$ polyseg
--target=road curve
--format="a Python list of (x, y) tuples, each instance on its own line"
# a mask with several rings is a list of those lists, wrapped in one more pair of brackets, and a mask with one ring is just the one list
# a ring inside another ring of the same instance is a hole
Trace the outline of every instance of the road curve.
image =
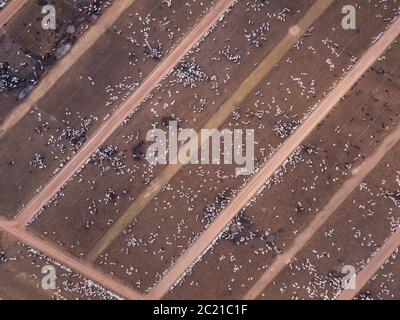
[(114, 24), (117, 20), (136, 0), (120, 0), (118, 1), (114, 1), (111, 5), (105, 12), (77, 41), (69, 52), (51, 68), (45, 76), (41, 78), (39, 82), (34, 88), (32, 92), (21, 102), (12, 111), (4, 120), (0, 125), (0, 139), (7, 133), (7, 131), (20, 121), (45, 94), (54, 87), (54, 86), (75, 64)]
[(205, 32), (211, 28), (226, 11), (237, 0), (220, 0), (179, 45), (176, 49), (171, 52), (165, 59), (146, 79), (139, 87), (93, 135), (57, 175), (20, 211), (15, 219), (16, 225), (21, 226), (26, 225), (31, 219), (55, 194), (74, 174), (86, 161), (107, 139), (139, 105), (141, 102), (190, 50), (202, 37)]
[(119, 281), (107, 275), (81, 260), (64, 252), (55, 246), (23, 229), (17, 227), (8, 221), (0, 220), (0, 230), (1, 230), (16, 238), (27, 245), (39, 251), (45, 255), (67, 266), (104, 287), (110, 290), (124, 298), (132, 300), (141, 300), (145, 298), (145, 296), (137, 292), (132, 288), (128, 287)]
[(228, 224), (263, 186), (266, 181), (276, 172), (282, 164), (296, 149), (314, 129), (329, 113), (339, 101), (368, 69), (385, 51), (400, 33), (400, 18), (398, 18), (383, 35), (362, 57), (357, 63), (327, 96), (318, 107), (290, 137), (284, 142), (279, 150), (275, 154), (258, 172), (245, 186), (231, 202), (219, 215), (209, 227), (199, 238), (178, 260), (169, 272), (163, 277), (155, 288), (150, 293), (151, 298), (156, 299), (160, 299), (183, 274), (207, 249)]
[(11, 19), (13, 15), (17, 13), (20, 8), (28, 1), (26, 0), (12, 0), (5, 8), (0, 11), (0, 28), (1, 28)]

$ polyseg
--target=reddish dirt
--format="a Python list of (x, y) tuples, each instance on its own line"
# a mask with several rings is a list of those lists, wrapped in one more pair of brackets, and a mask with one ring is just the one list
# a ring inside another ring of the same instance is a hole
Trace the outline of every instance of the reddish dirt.
[[(41, 21), (44, 16), (41, 12), (42, 6), (36, 1), (14, 1), (10, 4), (25, 2), (21, 7), (2, 29), (4, 35), (0, 44), (2, 50), (0, 58), (0, 63), (6, 63), (13, 68), (12, 76), (19, 79), (14, 88), (11, 88), (0, 95), (0, 102), (2, 106), (0, 113), (0, 124), (3, 124), (3, 120), (21, 103), (25, 101), (31, 91), (36, 85), (57, 61), (56, 52), (57, 48), (66, 43), (74, 44), (93, 24), (94, 19), (71, 5), (67, 0), (63, 0), (53, 4), (56, 9), (56, 19), (57, 23), (56, 30), (44, 30), (41, 25)], [(67, 33), (67, 28), (73, 26), (74, 29), (72, 33)]]
[(400, 267), (399, 260), (399, 250), (396, 250), (377, 273), (373, 276), (370, 280), (362, 289), (356, 299), (365, 300), (398, 300), (400, 296), (399, 280), (398, 279)]
[[(107, 32), (96, 45), (80, 59), (78, 65), (67, 73), (48, 94), (44, 96), (28, 115), (27, 115), (1, 139), (1, 166), (4, 173), (3, 184), (6, 179), (15, 183), (0, 186), (3, 190), (0, 209), (3, 215), (10, 218), (30, 200), (37, 189), (41, 188), (67, 161), (102, 122), (103, 118), (114, 110), (160, 62), (158, 59), (145, 58), (142, 46), (147, 26), (151, 31), (148, 41), (152, 43), (158, 38), (163, 45), (163, 55), (181, 40), (184, 33), (204, 15), (213, 2), (212, 0), (201, 5), (197, 2), (191, 7), (182, 5), (176, 11), (174, 5), (170, 8), (159, 6), (158, 0), (151, 1), (137, 0), (117, 22), (114, 29)], [(44, 165), (36, 166), (32, 164), (35, 154), (44, 159)], [(181, 22), (163, 25), (160, 21), (175, 18)], [(148, 21), (141, 19), (150, 13), (153, 18)], [(138, 62), (132, 61), (135, 54)], [(136, 39), (137, 44), (131, 42)], [(12, 196), (17, 193), (18, 197)]]
[[(50, 259), (39, 252), (19, 243), (15, 243), (6, 250), (0, 250), (2, 254), (0, 258), (0, 269), (2, 275), (0, 285), (0, 293), (5, 299), (20, 300), (47, 300), (51, 299), (62, 300), (74, 300), (78, 299), (83, 300), (105, 300), (118, 299), (119, 297), (91, 281), (55, 261)], [(56, 281), (56, 289), (43, 289), (41, 285), (44, 274), (42, 274), (42, 268), (47, 265), (54, 266), (57, 278)]]
[[(100, 260), (101, 264), (113, 264), (116, 258), (118, 265), (122, 265), (120, 274), (128, 281), (137, 281), (138, 285), (146, 288), (154, 282), (154, 277), (158, 278), (165, 268), (186, 248), (188, 243), (192, 240), (194, 235), (201, 231), (206, 223), (202, 211), (206, 210), (206, 203), (215, 203), (220, 196), (224, 197), (223, 192), (231, 186), (240, 186), (244, 179), (235, 180), (231, 178), (224, 179), (225, 176), (229, 177), (233, 171), (233, 168), (204, 166), (195, 168), (184, 168), (171, 184), (171, 186), (160, 195), (153, 204), (142, 213), (134, 227), (128, 229), (127, 235), (122, 237), (106, 252), (106, 256)], [(294, 82), (289, 75), (308, 72), (309, 84), (313, 78), (317, 80), (318, 92), (327, 92), (335, 78), (340, 77), (335, 72), (330, 73), (316, 68), (315, 72), (320, 72), (320, 77), (311, 75), (310, 65), (316, 65), (325, 64), (328, 71), (329, 67), (325, 62), (327, 56), (331, 55), (337, 70), (344, 69), (351, 64), (351, 56), (347, 53), (346, 44), (350, 43), (350, 50), (358, 56), (371, 44), (364, 38), (360, 38), (356, 32), (353, 39), (342, 37), (331, 31), (329, 25), (321, 22), (318, 29), (325, 28), (327, 35), (332, 34), (335, 38), (335, 42), (342, 40), (337, 51), (341, 54), (338, 58), (333, 52), (335, 46), (329, 46), (330, 42), (325, 46), (320, 42), (327, 37), (321, 32), (313, 33), (304, 40), (308, 41), (302, 45), (314, 60), (307, 65), (287, 62), (282, 65), (287, 66), (291, 64), (289, 68), (279, 68), (266, 78), (274, 79), (267, 88), (262, 90), (268, 90), (265, 94), (259, 93), (249, 98), (244, 105), (252, 106), (250, 110), (241, 107), (242, 118), (238, 121), (233, 118), (226, 122), (226, 127), (258, 128), (255, 137), (263, 137), (259, 144), (267, 148), (258, 151), (257, 158), (259, 162), (266, 158), (269, 154), (268, 146), (278, 145), (282, 140), (274, 133), (270, 135), (265, 135), (266, 128), (272, 129), (279, 118), (272, 122), (267, 118), (267, 122), (257, 119), (255, 115), (257, 111), (256, 101), (259, 100), (271, 90), (279, 89), (281, 82), (289, 84)], [(127, 176), (121, 175), (113, 188), (119, 196), (116, 206), (104, 205), (104, 199), (101, 203), (96, 201), (97, 213), (96, 219), (90, 218), (90, 213), (85, 217), (81, 216), (72, 218), (69, 214), (62, 219), (57, 220), (56, 224), (62, 230), (67, 229), (75, 234), (74, 239), (80, 239), (79, 243), (70, 243), (71, 235), (63, 231), (52, 230), (57, 234), (45, 233), (57, 241), (61, 241), (64, 247), (74, 246), (70, 249), (78, 254), (85, 248), (86, 244), (93, 243), (93, 238), (98, 236), (99, 231), (107, 228), (107, 218), (109, 224), (114, 218), (115, 214), (119, 215), (132, 200), (136, 190), (144, 189), (141, 185), (130, 186), (129, 179), (133, 177), (137, 183), (137, 175)], [(46, 213), (40, 219), (38, 224), (47, 225), (63, 212), (86, 212), (96, 198), (97, 187), (85, 194), (88, 204), (72, 202), (77, 197), (68, 192), (70, 186), (67, 186), (62, 199), (57, 202), (57, 207)], [(290, 103), (297, 106), (295, 110), (285, 110), (286, 114), (280, 118), (284, 120), (290, 114), (299, 118), (307, 109), (318, 101), (319, 96), (313, 97), (311, 93), (301, 96), (302, 88), (294, 92), (292, 98), (290, 95), (274, 98), (279, 99), (276, 104), (283, 105)], [(380, 18), (376, 18), (371, 11), (365, 9), (364, 14), (361, 19), (362, 25), (369, 33), (371, 38), (377, 34), (376, 25), (380, 25), (383, 30)], [(85, 168), (82, 177), (82, 181), (94, 180), (95, 172), (97, 176), (98, 185), (102, 185), (104, 180), (109, 185), (111, 173), (103, 173), (104, 178), (99, 177), (99, 171), (94, 170), (93, 173), (87, 173)], [(129, 239), (133, 239), (133, 234), (136, 239), (145, 239), (150, 236), (146, 242), (150, 240), (151, 246), (141, 245), (129, 250), (130, 254), (126, 256), (120, 252), (126, 252), (127, 248), (126, 244)], [(158, 174), (157, 168), (150, 173), (145, 164), (127, 162), (127, 168), (134, 168), (138, 166), (143, 170), (131, 169), (142, 173), (142, 179)], [(203, 187), (199, 188), (199, 182), (193, 178), (193, 172), (201, 176), (209, 172), (208, 176), (221, 177), (212, 181), (208, 178), (205, 182)], [(141, 109), (132, 119), (132, 125), (147, 122), (154, 116), (149, 109), (147, 118), (141, 118)], [(176, 111), (172, 113), (177, 117), (183, 120), (182, 123), (193, 121), (193, 116), (187, 120), (184, 116), (180, 116)], [(174, 199), (174, 206), (166, 210), (161, 217), (158, 213), (163, 207), (168, 208), (171, 204), (171, 199)], [(340, 19), (334, 20), (335, 15), (333, 10), (327, 12), (326, 17), (332, 16), (331, 20), (340, 23)], [(324, 54), (313, 55), (310, 45), (320, 50)], [(100, 216), (105, 218), (105, 226), (99, 229), (98, 225)], [(153, 99), (155, 108), (159, 104), (164, 102), (155, 95)], [(298, 49), (294, 49), (287, 58), (296, 59)], [(195, 213), (191, 212), (191, 217), (187, 215), (186, 210), (177, 210), (177, 208), (188, 208), (189, 211), (195, 209)], [(139, 261), (140, 256), (140, 264), (144, 263), (142, 268), (136, 262), (132, 265), (133, 254), (138, 259), (134, 261)], [(181, 95), (174, 95), (172, 99), (176, 100), (178, 107)], [(87, 222), (90, 226), (88, 232), (81, 232)], [(125, 135), (125, 140), (129, 141), (127, 129), (125, 134), (117, 133), (120, 137)], [(370, 28), (371, 21), (376, 21), (375, 28)], [(282, 81), (276, 81), (278, 74), (282, 74)], [(101, 187), (103, 196), (107, 191), (107, 187)], [(390, 9), (381, 11), (391, 16)], [(304, 56), (299, 55), (297, 59), (304, 62)], [(143, 256), (149, 256), (148, 262), (144, 261)], [(298, 95), (304, 99), (304, 103), (298, 100)], [(358, 47), (353, 47), (354, 42), (358, 42)], [(137, 125), (134, 134), (140, 130)], [(114, 274), (119, 271), (112, 267)], [(297, 66), (298, 72), (291, 69)], [(170, 232), (177, 229), (178, 234)], [(143, 285), (144, 278), (148, 284)], [(164, 245), (170, 242), (175, 245)], [(129, 192), (124, 196), (124, 190)], [(152, 258), (153, 254), (159, 259)], [(211, 112), (207, 108), (204, 112)], [(200, 54), (206, 51), (201, 49)], [(196, 123), (199, 117), (196, 114)], [(71, 186), (72, 190), (78, 188)], [(201, 83), (197, 86), (201, 89)], [(282, 85), (282, 91), (286, 88)], [(194, 194), (197, 189), (198, 195)], [(234, 65), (231, 69), (235, 71)], [(284, 101), (290, 98), (289, 102)], [(121, 133), (125, 129), (121, 128)], [(143, 134), (141, 129), (139, 134)], [(203, 193), (203, 189), (208, 192)], [(110, 212), (114, 212), (112, 217)], [(76, 222), (78, 218), (81, 222)], [(158, 239), (153, 240), (153, 236)], [(115, 252), (111, 256), (110, 252)], [(76, 229), (77, 224), (80, 228)], [(155, 270), (150, 272), (151, 268)], [(156, 264), (157, 260), (161, 261)], [(370, 16), (372, 20), (368, 20)]]
[[(98, 237), (99, 233), (96, 225), (100, 223), (105, 226), (101, 228), (104, 230), (107, 226), (107, 219), (103, 222), (97, 218), (101, 215), (105, 217), (110, 216), (107, 212), (111, 209), (115, 208), (116, 213), (121, 212), (120, 205), (122, 201), (125, 208), (129, 205), (130, 201), (130, 197), (127, 193), (127, 195), (118, 199), (118, 206), (115, 207), (106, 205), (105, 207), (101, 202), (102, 207), (98, 209), (98, 215), (96, 218), (96, 224), (91, 227), (86, 233), (89, 235), (84, 235), (81, 231), (86, 223), (84, 219), (80, 225), (80, 230), (73, 226), (69, 227), (71, 232), (75, 232), (74, 230), (80, 233), (80, 242), (78, 250), (84, 249), (88, 245), (84, 243), (87, 241), (91, 241), (87, 244), (93, 244), (93, 236)], [(125, 136), (124, 140), (126, 141), (129, 139), (128, 134), (132, 134), (132, 127), (137, 123), (141, 123), (142, 128), (144, 123), (150, 121), (143, 121), (140, 117), (142, 116), (141, 111), (146, 111), (145, 117), (154, 116), (151, 111), (151, 107), (139, 110), (131, 121), (132, 121), (127, 128), (122, 128), (115, 136), (112, 141), (121, 141), (121, 136)], [(248, 59), (254, 61), (254, 59), (260, 60), (265, 56), (268, 51), (263, 51), (269, 49), (274, 45), (275, 41), (279, 40), (279, 33), (274, 41), (264, 46), (261, 51), (256, 49), (253, 45), (244, 48), (240, 53), (247, 52), (244, 50), (248, 50), (253, 54), (248, 57), (243, 54), (242, 53), (243, 59)], [(64, 201), (66, 197), (73, 196), (72, 194), (68, 194), (67, 190), (69, 187), (68, 185), (64, 193), (67, 196), (58, 202), (58, 208), (53, 208), (51, 214), (50, 212), (43, 214), (38, 223), (43, 223), (43, 226), (46, 226), (47, 222), (45, 221), (48, 219), (57, 219), (56, 216), (58, 213), (65, 212), (71, 212), (68, 210), (59, 210), (61, 206), (74, 204)], [(144, 187), (142, 185), (138, 184), (130, 186), (131, 184), (128, 180), (133, 177), (120, 175), (119, 177), (116, 177), (112, 179), (119, 179), (118, 183), (114, 183), (116, 187), (118, 184), (118, 190), (119, 195), (126, 188), (137, 190), (136, 192), (140, 191)], [(236, 72), (238, 78), (240, 73), (238, 68), (240, 67), (242, 71), (243, 75), (240, 76), (243, 79), (245, 75), (249, 73), (252, 67), (245, 64), (237, 66), (227, 61), (223, 60), (217, 64), (223, 63), (227, 65), (227, 66), (231, 65), (230, 68)], [(132, 168), (132, 172), (135, 168), (135, 171), (142, 175), (142, 174), (146, 172), (145, 169), (149, 166), (145, 163), (140, 163), (127, 159), (126, 162), (128, 168)], [(173, 111), (168, 110), (168, 111), (159, 117), (171, 115), (172, 111), (179, 119), (183, 123), (193, 121), (193, 116), (188, 111), (181, 116), (177, 113)], [(243, 10), (239, 10), (240, 8), (235, 10), (228, 17), (229, 21), (235, 21), (235, 26), (238, 20), (238, 17), (247, 23), (248, 19), (249, 18), (242, 14)], [(186, 106), (178, 102), (181, 101), (187, 100), (187, 94), (191, 91), (189, 87), (185, 89), (179, 86), (179, 90), (186, 94), (184, 95), (177, 95), (173, 97), (177, 100), (176, 105), (179, 106)], [(196, 123), (201, 122), (204, 122), (207, 116), (210, 116), (215, 108), (211, 108), (212, 105), (203, 112), (205, 113), (196, 114)], [(208, 93), (213, 90), (209, 88), (212, 85), (208, 84), (203, 85), (199, 82), (198, 87), (195, 92), (200, 96), (204, 96), (202, 92)], [(208, 53), (208, 49), (204, 51), (202, 46), (202, 50), (197, 54), (196, 52), (197, 61), (205, 68), (210, 68), (204, 63), (207, 61), (209, 61), (209, 57), (205, 58), (202, 56), (203, 52)], [(204, 46), (208, 47), (212, 48), (213, 52), (217, 53), (219, 49), (221, 51), (226, 44), (221, 43), (221, 49), (215, 47), (215, 42), (219, 42), (211, 40), (215, 38), (210, 36), (210, 41), (205, 41)], [(220, 37), (226, 38), (226, 30), (229, 26), (229, 22), (223, 25), (225, 25), (224, 29), (217, 29), (215, 37)], [(88, 166), (83, 172), (84, 176), (83, 181), (84, 181), (94, 174), (86, 171), (88, 170), (93, 170)], [(88, 219), (88, 216), (92, 220), (89, 211), (87, 216), (74, 217), (74, 225), (77, 226), (76, 219), (82, 219), (80, 218)], [(98, 177), (102, 181), (109, 181), (109, 176), (113, 173), (111, 172), (108, 173), (110, 174), (104, 173), (104, 177)], [(282, 29), (278, 27), (280, 23), (276, 23), (276, 30), (280, 32), (280, 35), (284, 34), (286, 29)], [(233, 83), (228, 80), (224, 87), (228, 87), (228, 84), (232, 89), (238, 83)], [(62, 217), (61, 216), (59, 220), (61, 224), (72, 220), (67, 221)], [(295, 21), (299, 18), (296, 16), (290, 18), (290, 21)], [(217, 95), (218, 101), (222, 101), (226, 94), (224, 94), (221, 98)], [(156, 95), (153, 99), (152, 103), (156, 103), (158, 100)], [(256, 18), (263, 18), (263, 13), (259, 13)], [(140, 170), (136, 170), (135, 167), (139, 166), (139, 165), (143, 168)], [(215, 62), (210, 65), (211, 68), (218, 63)], [(94, 194), (97, 190), (90, 191), (89, 189), (90, 194)], [(243, 41), (244, 37), (243, 37), (238, 40), (235, 39), (235, 41)], [(143, 128), (143, 131), (142, 136), (146, 132), (146, 128)], [(168, 92), (166, 89), (164, 94), (168, 96)], [(82, 208), (80, 212), (82, 212), (82, 209), (86, 207), (85, 203), (82, 203), (85, 207)], [(89, 193), (85, 197), (87, 200), (89, 197)], [(63, 232), (68, 240), (69, 236)], [(246, 73), (243, 72), (243, 68), (246, 68)], [(155, 168), (156, 172), (161, 168)], [(232, 34), (234, 34), (235, 30), (232, 30)], [(132, 191), (128, 193), (134, 195)], [(202, 125), (199, 123), (196, 127)], [(236, 48), (236, 42), (234, 47), (231, 48)], [(96, 175), (99, 176), (98, 170)], [(89, 198), (93, 199), (94, 195)], [(121, 146), (121, 142), (117, 143)], [(170, 82), (170, 79), (165, 80)], [(192, 96), (193, 92), (189, 94)], [(105, 192), (108, 191), (106, 187)], [(65, 228), (63, 226), (60, 230)], [(279, 11), (279, 8), (275, 9)], [(139, 130), (136, 127), (135, 130)], [(81, 204), (74, 202), (77, 204), (81, 205)], [(107, 211), (107, 207), (110, 208)], [(206, 61), (203, 63), (201, 61)], [(90, 225), (92, 223), (89, 221)], [(134, 180), (137, 182), (137, 179)], [(52, 212), (55, 212), (54, 215)], [(104, 208), (106, 208), (106, 212)], [(87, 208), (85, 211), (87, 212)], [(76, 247), (74, 244), (74, 248)], [(131, 145), (134, 146), (134, 144)]]
[[(305, 143), (299, 155), (291, 159), (257, 199), (235, 221), (234, 226), (193, 269), (191, 274), (165, 298), (240, 298), (251, 286), (273, 260), (309, 222), (347, 178), (351, 172), (397, 124), (398, 109), (394, 104), (398, 98), (399, 72), (395, 63), (399, 48), (397, 43), (363, 78)], [(237, 36), (226, 42), (227, 34), (243, 34), (249, 18), (239, 4), (204, 42), (191, 55), (208, 75), (217, 74), (217, 80), (198, 82), (196, 90), (172, 83), (177, 78), (173, 75), (167, 77), (135, 114), (104, 144), (119, 148), (99, 167), (99, 155), (79, 172), (31, 227), (36, 232), (43, 234), (77, 257), (86, 253), (112, 222), (126, 210), (132, 201), (162, 168), (152, 168), (140, 157), (146, 146), (139, 145), (146, 132), (152, 125), (165, 128), (161, 123), (170, 117), (178, 119), (183, 127), (199, 128), (254, 67), (249, 61), (258, 63), (304, 11), (289, 1), (276, 9), (268, 40), (255, 39), (263, 44), (259, 49)], [(370, 44), (371, 39), (381, 32), (394, 15), (396, 5), (365, 6), (361, 1), (358, 19), (360, 27), (357, 32), (341, 31), (337, 8), (328, 11), (311, 32), (282, 61), (224, 124), (224, 128), (255, 128), (257, 142), (256, 165), (264, 163), (274, 149), (287, 138), (287, 128), (277, 135), (277, 124), (296, 124), (318, 102)], [(144, 291), (151, 287), (218, 213), (244, 182), (244, 178), (233, 179), (233, 166), (193, 166), (184, 168), (96, 262), (102, 267), (127, 283)], [(17, 162), (6, 169), (7, 191), (1, 204), (5, 216), (12, 217), (20, 205), (32, 196), (32, 190), (46, 182), (57, 166), (76, 150), (75, 145), (66, 150), (59, 146), (50, 151), (52, 159), (43, 171), (28, 165), (39, 146), (47, 152), (46, 141), (55, 132), (59, 136), (62, 119), (50, 108), (70, 94), (82, 75), (91, 75), (90, 68), (97, 57), (94, 51), (82, 60), (82, 74), (73, 73), (45, 98), (43, 105), (19, 124), (34, 128), (52, 118), (50, 128), (40, 126), (35, 138), (29, 132), (23, 139), (29, 142), (29, 152), (22, 148), (16, 155)], [(291, 267), (299, 269), (299, 284), (291, 280), (293, 269), (285, 270), (264, 293), (264, 297), (326, 298), (337, 295), (338, 271), (344, 260), (360, 264), (371, 254), (371, 250), (388, 235), (388, 228), (372, 226), (371, 231), (376, 238), (376, 242), (365, 239), (346, 249), (343, 256), (334, 252), (334, 273), (323, 263), (310, 281), (308, 258), (316, 259), (312, 249), (324, 250), (331, 245), (329, 235), (333, 227), (342, 226), (343, 221), (333, 219), (303, 250)], [(90, 116), (95, 120), (87, 131), (89, 136), (100, 122), (95, 117), (104, 114), (104, 104), (116, 108), (121, 98), (114, 102), (115, 91), (130, 92), (129, 84), (115, 84), (114, 90), (96, 98), (101, 102), (97, 109), (91, 99), (93, 90), (106, 87), (106, 83), (92, 77), (94, 82), (82, 88), (83, 96), (69, 101), (73, 109), (70, 124), (77, 129), (82, 124), (79, 106), (89, 103), (94, 109)], [(13, 145), (20, 145), (21, 136), (10, 133), (1, 144), (1, 159), (14, 159)], [(221, 52), (230, 44), (235, 54), (241, 54), (240, 66), (223, 59)], [(364, 220), (367, 212), (353, 224), (367, 235), (369, 223), (379, 223), (383, 217)], [(292, 12), (299, 10), (295, 15), (288, 14), (285, 24), (275, 22), (283, 13), (278, 9), (293, 5)], [(344, 236), (331, 236), (343, 247), (352, 241), (352, 230), (346, 230)], [(99, 45), (108, 50), (121, 38), (117, 32)], [(380, 205), (389, 212), (385, 218), (396, 218), (387, 198)], [(263, 13), (251, 12), (255, 27), (261, 25)], [(388, 180), (382, 185), (394, 191), (393, 173), (387, 172)], [(344, 205), (347, 220), (353, 204), (348, 200)], [(126, 50), (121, 55), (121, 66), (127, 64)], [(369, 201), (357, 195), (361, 207)], [(110, 67), (104, 71), (114, 74), (118, 67)], [(57, 114), (63, 115), (65, 106), (59, 106)], [(350, 257), (351, 250), (360, 251), (356, 257)], [(12, 195), (22, 186), (17, 199)], [(335, 27), (325, 21), (335, 21)], [(16, 181), (11, 188), (8, 181)], [(118, 167), (122, 158), (124, 167)]]
[[(192, 292), (194, 298), (233, 298), (241, 298), (272, 262), (275, 256), (288, 247), (296, 235), (307, 226), (309, 222), (347, 178), (352, 168), (356, 167), (364, 157), (373, 151), (376, 143), (380, 142), (396, 122), (396, 116), (399, 111), (395, 106), (398, 93), (392, 80), (398, 79), (399, 73), (394, 74), (382, 85), (383, 76), (370, 71), (330, 115), (318, 129), (314, 131), (304, 144), (304, 148), (298, 156), (292, 159), (268, 185), (260, 197), (245, 210), (238, 221), (244, 225), (242, 232), (234, 236), (227, 233), (221, 241), (207, 254), (180, 286), (166, 298), (184, 298), (183, 292)], [(391, 62), (398, 52), (393, 49), (387, 54), (387, 58), (374, 67), (380, 66), (385, 70), (395, 69)], [(218, 280), (219, 286), (212, 280), (202, 281), (206, 274), (212, 274)], [(377, 99), (371, 99), (370, 88), (378, 87), (373, 94)], [(274, 239), (266, 246), (266, 239)], [(381, 111), (387, 101), (388, 106)], [(385, 126), (382, 130), (382, 121)], [(342, 119), (348, 119), (345, 123)]]
[(0, 27), (2, 27), (6, 24), (7, 24), (10, 19), (17, 13), (20, 8), (26, 4), (27, 0), (13, 0), (9, 2), (9, 0), (5, 0), (1, 2), (2, 7), (0, 9)]
[(317, 299), (331, 299), (337, 297), (341, 290), (341, 280), (344, 275), (341, 271), (344, 265), (353, 265), (358, 273), (378, 248), (384, 243), (386, 238), (398, 227), (399, 216), (397, 206), (392, 199), (385, 195), (398, 189), (397, 177), (398, 173), (395, 160), (399, 155), (400, 150), (398, 145), (386, 156), (378, 167), (373, 170), (356, 191), (350, 194), (348, 198), (338, 209), (336, 213), (300, 252), (295, 259), (276, 279), (273, 285), (268, 286), (264, 292), (263, 296), (268, 299), (280, 298)]

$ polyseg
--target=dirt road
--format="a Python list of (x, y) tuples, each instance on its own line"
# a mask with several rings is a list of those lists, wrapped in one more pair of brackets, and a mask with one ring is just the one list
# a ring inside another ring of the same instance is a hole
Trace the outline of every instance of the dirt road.
[(135, 300), (144, 299), (144, 296), (127, 286), (94, 268), (81, 260), (67, 254), (58, 248), (52, 245), (28, 232), (13, 225), (9, 221), (0, 220), (0, 230), (1, 230), (16, 238), (27, 245), (38, 250), (45, 255), (69, 267), (75, 271), (94, 281), (124, 298)]
[(4, 9), (0, 11), (0, 28), (4, 26), (12, 17), (13, 15), (17, 13), (20, 8), (28, 1), (26, 0), (12, 0)]
[[(400, 229), (398, 229), (385, 243), (367, 265), (357, 274), (356, 283), (356, 289), (352, 290), (352, 289), (343, 290), (337, 299), (340, 300), (349, 300), (354, 298), (359, 292), (367, 283), (369, 279), (373, 276), (386, 261), (391, 255), (400, 245)], [(396, 133), (400, 136), (400, 132)]]
[(43, 188), (41, 192), (28, 203), (23, 210), (20, 211), (14, 222), (19, 226), (25, 225), (43, 205), (47, 203), (55, 194), (74, 174), (85, 162), (91, 154), (97, 150), (107, 139), (139, 105), (140, 103), (190, 50), (202, 37), (204, 33), (212, 27), (226, 10), (236, 1), (234, 0), (220, 0), (209, 12), (180, 44), (146, 79), (142, 84), (94, 134), (63, 169)]
[[(322, 15), (333, 2), (333, 0), (319, 0), (311, 7), (294, 28), (291, 28), (284, 38), (275, 46), (267, 56), (250, 75), (246, 78), (229, 98), (226, 102), (219, 106), (217, 111), (213, 114), (202, 129), (215, 129), (220, 127), (232, 113), (257, 86), (265, 77), (270, 71), (285, 55), (304, 34), (315, 21)], [(150, 185), (140, 194), (126, 211), (107, 231), (85, 257), (92, 262), (108, 247), (129, 224), (175, 176), (184, 165), (178, 164), (174, 165), (170, 164), (156, 177), (152, 181)], [(191, 149), (196, 149), (200, 146), (194, 141), (190, 141)], [(296, 30), (295, 34), (292, 30)]]
[(301, 233), (295, 238), (292, 245), (281, 255), (277, 256), (272, 264), (264, 273), (260, 278), (246, 294), (243, 299), (248, 300), (257, 298), (268, 284), (288, 265), (297, 254), (336, 210), (360, 184), (365, 178), (394, 146), (400, 141), (400, 125), (396, 130), (386, 137), (370, 157), (364, 160), (353, 172), (353, 176), (346, 181), (341, 187), (332, 197), (326, 205)]
[(267, 180), (277, 171), (282, 164), (296, 149), (315, 128), (329, 113), (340, 99), (346, 94), (357, 81), (368, 69), (384, 52), (400, 33), (400, 19), (397, 19), (383, 35), (363, 56), (357, 63), (329, 94), (309, 117), (285, 142), (275, 154), (246, 185), (200, 237), (197, 242), (185, 252), (172, 268), (161, 280), (156, 287), (152, 290), (150, 294), (153, 299), (161, 298), (191, 265), (202, 255), (228, 224), (237, 214), (262, 187)]
[[(46, 93), (56, 84), (59, 79), (63, 77), (86, 52), (107, 32), (117, 20), (136, 0), (120, 0), (118, 1), (114, 1), (110, 7), (99, 19), (94, 25), (90, 27), (89, 31), (82, 36), (72, 48), (70, 52), (61, 60), (57, 62), (33, 90), (27, 98), (17, 106), (13, 112), (7, 116), (7, 117), (0, 126), (0, 138), (29, 112)], [(13, 2), (22, 2), (14, 0)]]

